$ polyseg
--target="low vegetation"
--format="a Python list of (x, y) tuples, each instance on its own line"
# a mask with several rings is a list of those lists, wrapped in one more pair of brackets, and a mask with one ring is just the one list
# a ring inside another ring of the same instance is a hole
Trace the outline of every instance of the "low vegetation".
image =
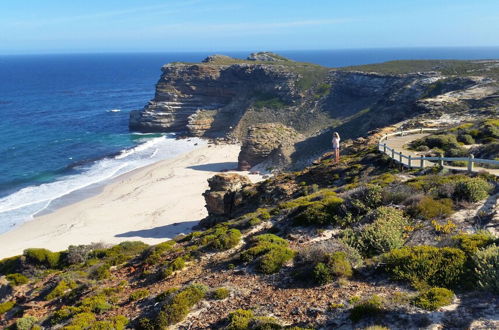
[(475, 202), (484, 200), (497, 190), (497, 178), (490, 176), (414, 170), (401, 173), (370, 147), (356, 146), (346, 150), (340, 164), (332, 166), (329, 158), (320, 159), (313, 166), (294, 173), (282, 173), (251, 187), (251, 193), (243, 194), (235, 216), (206, 229), (192, 232), (152, 246), (139, 242), (126, 242), (113, 246), (98, 244), (71, 246), (66, 251), (54, 252), (44, 249), (27, 249), (22, 255), (0, 260), (0, 275), (5, 276), (0, 291), (4, 295), (0, 304), (0, 326), (14, 328), (117, 329), (132, 328), (150, 330), (171, 327), (207, 327), (233, 329), (302, 329), (347, 327), (363, 329), (375, 323), (390, 327), (393, 320), (415, 321), (415, 315), (424, 315), (421, 310), (433, 311), (452, 303), (456, 295), (465, 302), (470, 291), (475, 298), (498, 291), (499, 256), (498, 239), (484, 228), (493, 214), (477, 213), (477, 217), (457, 221), (453, 213), (477, 209)]

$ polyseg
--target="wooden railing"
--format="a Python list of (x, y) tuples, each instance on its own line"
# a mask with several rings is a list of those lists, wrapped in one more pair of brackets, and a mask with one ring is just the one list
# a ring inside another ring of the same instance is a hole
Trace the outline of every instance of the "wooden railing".
[(414, 157), (410, 155), (404, 155), (402, 151), (398, 152), (395, 149), (388, 147), (385, 141), (392, 136), (401, 136), (413, 134), (440, 131), (443, 129), (437, 128), (419, 128), (421, 129), (404, 130), (384, 135), (378, 142), (378, 150), (389, 156), (397, 162), (409, 168), (422, 168), (427, 167), (427, 162), (436, 162), (439, 166), (444, 166), (444, 162), (452, 162), (459, 161), (467, 163), (467, 171), (472, 172), (474, 168), (474, 164), (486, 164), (499, 166), (499, 160), (482, 159), (474, 158), (473, 154), (468, 157)]

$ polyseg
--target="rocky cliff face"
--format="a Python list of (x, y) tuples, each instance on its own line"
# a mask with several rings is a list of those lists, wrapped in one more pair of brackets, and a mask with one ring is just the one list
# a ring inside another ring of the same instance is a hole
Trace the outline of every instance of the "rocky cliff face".
[[(298, 132), (302, 140), (295, 145), (294, 160), (312, 152), (318, 154), (329, 147), (331, 130), (337, 130), (345, 138), (362, 136), (368, 131), (425, 113), (437, 114), (448, 111), (465, 111), (478, 107), (497, 106), (499, 98), (495, 97), (499, 90), (493, 79), (473, 76), (468, 73), (464, 76), (455, 75), (449, 76), (436, 71), (421, 73), (382, 73), (364, 72), (356, 68), (348, 71), (330, 69), (315, 65), (290, 61), (272, 53), (254, 53), (246, 60), (239, 60), (221, 55), (210, 56), (200, 64), (173, 63), (163, 66), (160, 80), (157, 84), (155, 97), (142, 110), (132, 112), (130, 118), (130, 128), (137, 131), (154, 132), (180, 132), (195, 136), (214, 137), (230, 136), (245, 141), (249, 135), (255, 135), (255, 130), (249, 127), (265, 123), (280, 123)], [(265, 151), (250, 157), (256, 159), (269, 153)]]
[[(168, 64), (161, 69), (163, 73), (156, 87), (155, 98), (146, 105), (143, 110), (132, 112), (130, 119), (130, 129), (139, 131), (184, 132), (197, 136), (221, 136), (229, 132), (231, 126), (235, 126), (249, 104), (250, 100), (256, 95), (271, 94), (290, 102), (296, 97), (294, 86), (297, 76), (278, 67), (256, 64), (239, 63), (230, 65), (226, 65), (215, 63), (207, 59), (207, 63), (199, 64)], [(215, 56), (215, 61), (221, 59)]]

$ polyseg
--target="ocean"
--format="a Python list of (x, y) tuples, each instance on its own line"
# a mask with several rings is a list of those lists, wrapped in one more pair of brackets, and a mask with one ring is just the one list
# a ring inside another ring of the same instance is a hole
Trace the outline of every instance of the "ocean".
[[(65, 204), (60, 201), (80, 191), (93, 189), (124, 173), (140, 167), (190, 151), (204, 143), (200, 139), (177, 140), (171, 134), (137, 134), (128, 131), (128, 117), (131, 110), (142, 108), (154, 95), (155, 84), (159, 78), (161, 65), (175, 61), (196, 62), (213, 53), (198, 53), (103, 54), (41, 55), (18, 55), (0, 56), (0, 234), (38, 215)], [(281, 55), (300, 61), (311, 62), (331, 67), (366, 64), (398, 59), (484, 59), (499, 58), (499, 47), (491, 48), (433, 48), (300, 51), (278, 51)], [(251, 52), (217, 52), (236, 57), (243, 58)]]

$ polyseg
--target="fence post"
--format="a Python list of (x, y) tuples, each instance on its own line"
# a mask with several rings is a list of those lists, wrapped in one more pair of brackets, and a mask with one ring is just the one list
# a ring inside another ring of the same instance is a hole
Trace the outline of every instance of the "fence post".
[(395, 152), (394, 149), (391, 149), (391, 157), (393, 160), (395, 156)]
[(386, 152), (387, 148), (386, 143), (384, 143), (383, 148), (384, 153), (386, 154)]
[(420, 168), (424, 168), (424, 160), (423, 156), (421, 156), (420, 163)]
[(474, 168), (473, 163), (474, 155), (472, 154), (470, 154), (468, 161), (468, 172), (473, 172), (473, 166)]
[(442, 155), (439, 155), (439, 161), (438, 159), (439, 165), (439, 166), (443, 167), (444, 165), (444, 161)]
[(402, 165), (403, 163), (403, 154), (400, 150), (399, 156), (399, 160)]
[(410, 170), (412, 167), (412, 163), (411, 165), (412, 161), (412, 157), (410, 154), (408, 157), (408, 165)]
[(423, 132), (423, 128), (420, 128), (420, 134), (424, 133)]

